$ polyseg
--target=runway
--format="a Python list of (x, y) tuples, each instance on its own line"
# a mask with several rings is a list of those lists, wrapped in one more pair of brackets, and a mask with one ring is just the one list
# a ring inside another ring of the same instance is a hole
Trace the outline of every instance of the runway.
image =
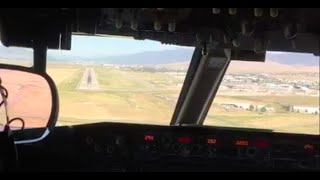
[(100, 90), (100, 87), (96, 77), (96, 75), (93, 68), (86, 68), (86, 69), (77, 87), (78, 90), (86, 90), (95, 91)]

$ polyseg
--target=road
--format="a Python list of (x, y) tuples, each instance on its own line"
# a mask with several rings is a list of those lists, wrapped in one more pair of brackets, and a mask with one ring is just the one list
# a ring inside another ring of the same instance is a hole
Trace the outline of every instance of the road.
[(100, 87), (96, 77), (96, 75), (93, 68), (86, 68), (86, 69), (77, 87), (78, 90), (88, 90), (93, 91), (100, 90)]

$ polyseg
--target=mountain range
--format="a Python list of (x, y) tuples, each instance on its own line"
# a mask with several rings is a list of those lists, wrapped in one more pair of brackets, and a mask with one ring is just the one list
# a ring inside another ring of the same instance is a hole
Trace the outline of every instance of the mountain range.
[[(151, 65), (180, 64), (185, 64), (192, 58), (193, 48), (176, 48), (178, 49), (155, 51), (147, 51), (138, 53), (130, 54), (116, 54), (112, 55), (108, 54), (96, 54), (85, 56), (87, 57), (75, 55), (68, 51), (48, 50), (48, 62), (71, 62), (75, 63), (88, 62), (93, 62), (99, 64), (124, 64)], [(319, 57), (314, 56), (311, 54), (295, 53), (275, 52), (267, 53), (266, 62), (271, 61), (275, 63), (293, 66), (307, 66), (319, 67)], [(12, 47), (8, 48), (0, 46), (0, 59), (17, 60), (32, 60), (33, 55), (33, 51), (31, 49), (19, 48)]]

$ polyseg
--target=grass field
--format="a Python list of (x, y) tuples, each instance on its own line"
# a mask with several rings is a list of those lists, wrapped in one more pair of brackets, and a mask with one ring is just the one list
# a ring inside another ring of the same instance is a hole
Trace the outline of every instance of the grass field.
[(95, 69), (102, 91), (96, 92), (90, 92), (75, 90), (81, 78), (85, 68), (76, 66), (68, 68), (69, 73), (64, 76), (59, 73), (66, 69), (62, 67), (49, 68), (48, 72), (56, 82), (59, 91), (60, 103), (60, 111), (58, 124), (67, 125), (107, 121), (157, 124), (168, 124), (175, 106), (175, 101), (171, 100), (175, 98), (179, 92), (179, 88), (175, 86), (171, 87), (168, 84), (168, 79), (172, 79), (169, 75), (138, 72), (127, 72), (97, 67)]
[[(76, 65), (70, 66), (56, 65), (48, 67), (48, 72), (56, 82), (59, 91), (60, 101), (60, 111), (58, 125), (68, 125), (101, 122), (122, 122), (152, 124), (161, 124), (168, 125), (171, 119), (181, 87), (179, 84), (183, 83), (183, 79), (176, 76), (163, 73), (155, 73), (114, 69), (103, 67), (94, 67), (101, 90), (92, 92), (77, 90), (77, 86), (85, 70), (85, 66)], [(218, 93), (213, 105), (208, 114), (205, 125), (270, 129), (276, 131), (286, 132), (309, 133), (315, 134), (319, 133), (319, 115), (302, 114), (286, 112), (281, 109), (281, 105), (298, 105), (319, 106), (319, 97), (303, 96), (258, 96), (240, 95), (232, 96)], [(260, 113), (242, 110), (227, 110), (217, 105), (220, 102), (237, 102), (263, 104), (275, 108), (275, 112)]]
[(170, 90), (179, 91), (179, 89), (174, 85), (182, 81), (172, 76), (162, 73), (141, 72), (133, 71), (127, 71), (108, 68), (95, 68), (95, 70), (98, 75), (98, 80), (102, 87), (103, 88), (109, 90), (115, 89), (118, 90), (128, 90), (137, 91), (139, 90), (144, 91), (148, 90), (149, 91), (157, 91)]
[(206, 120), (204, 125), (222, 126), (233, 127), (254, 128), (270, 130), (282, 132), (303, 133), (319, 134), (319, 116), (317, 115), (296, 113), (286, 112), (287, 113), (275, 112), (271, 112), (261, 113), (248, 111), (236, 110), (226, 110), (222, 108), (215, 105), (213, 109), (212, 107), (209, 112)]
[(242, 101), (249, 102), (257, 102), (267, 104), (274, 104), (293, 105), (297, 105), (314, 106), (318, 106), (319, 104), (319, 97), (311, 96), (305, 96), (295, 95), (297, 96), (289, 95), (283, 95), (273, 96), (267, 95), (269, 96), (220, 96), (223, 97), (227, 97), (232, 99), (233, 100), (239, 101), (244, 102)]
[[(271, 130), (283, 132), (308, 133), (315, 134), (320, 134), (320, 122), (319, 115), (307, 114), (291, 112), (288, 112), (281, 108), (282, 105), (294, 105), (315, 106), (319, 106), (319, 97), (309, 96), (294, 96), (290, 95), (274, 96), (234, 96), (220, 95), (218, 93), (213, 106), (208, 113), (205, 125), (223, 126), (234, 127), (255, 128)], [(217, 103), (221, 102), (237, 102), (255, 104), (262, 104), (275, 109), (275, 112), (268, 112), (264, 113), (254, 112), (242, 110), (229, 110), (218, 106)]]

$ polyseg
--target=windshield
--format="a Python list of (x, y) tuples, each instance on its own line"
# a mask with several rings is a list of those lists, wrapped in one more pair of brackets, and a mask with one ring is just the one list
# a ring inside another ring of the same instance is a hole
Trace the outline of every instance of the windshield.
[(280, 132), (298, 133), (307, 134), (320, 134), (319, 111), (319, 58), (311, 54), (280, 52), (267, 52), (266, 62), (251, 62), (235, 61), (231, 62), (222, 82), (212, 105), (204, 122), (205, 125), (209, 125), (230, 127), (257, 128)]
[[(60, 105), (57, 126), (85, 124), (100, 122), (116, 122), (169, 125), (186, 75), (194, 48), (162, 44), (158, 42), (120, 37), (105, 37), (77, 36), (73, 35), (72, 40), (72, 51), (66, 51), (48, 50), (47, 73), (52, 77), (56, 84), (59, 92)], [(232, 61), (206, 118), (203, 124), (212, 126), (235, 127), (266, 129), (271, 131), (310, 134), (319, 134), (319, 58), (309, 54), (280, 52), (267, 52), (266, 63), (254, 62)], [(10, 63), (28, 66), (32, 66), (32, 50), (21, 48), (6, 48), (2, 46), (0, 50), (0, 62), (5, 63)]]
[[(59, 117), (56, 126), (75, 125), (102, 122), (117, 122), (150, 124), (169, 125), (191, 58), (194, 48), (162, 44), (159, 42), (144, 40), (140, 41), (125, 37), (106, 37), (80, 36), (72, 35), (72, 50), (68, 51), (48, 50), (47, 57), (47, 72), (55, 82), (59, 93)], [(32, 49), (0, 46), (0, 63), (6, 63), (30, 67), (33, 63), (33, 53)]]

